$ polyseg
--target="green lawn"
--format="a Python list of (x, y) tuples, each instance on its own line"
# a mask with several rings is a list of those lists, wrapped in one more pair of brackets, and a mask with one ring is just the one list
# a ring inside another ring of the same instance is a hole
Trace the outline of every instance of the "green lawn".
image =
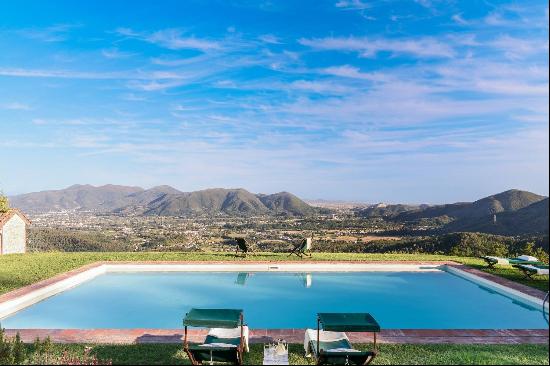
[[(219, 261), (230, 260), (253, 261), (286, 261), (291, 260), (300, 261), (299, 257), (278, 253), (256, 253), (245, 258), (237, 258), (231, 253), (211, 252), (207, 253), (157, 252), (142, 252), (136, 253), (120, 252), (114, 253), (96, 252), (63, 253), (55, 252), (50, 253), (33, 253), (8, 255), (0, 256), (0, 294), (16, 289), (96, 261)], [(377, 261), (392, 260), (427, 261), (451, 260), (470, 265), (521, 283), (544, 290), (548, 291), (548, 277), (526, 279), (521, 272), (511, 267), (497, 267), (497, 269), (488, 269), (483, 265), (483, 261), (475, 258), (457, 257), (438, 255), (416, 254), (366, 254), (344, 253), (314, 253), (312, 258), (307, 260), (320, 261), (329, 261), (333, 260), (346, 261), (369, 260)]]
[[(448, 365), (459, 364), (494, 365), (511, 364), (548, 364), (549, 360), (548, 351), (548, 345), (386, 345), (382, 344), (379, 350), (379, 356), (375, 359), (374, 364), (386, 365), (411, 364), (444, 364)], [(91, 354), (101, 361), (111, 361), (115, 364), (157, 365), (182, 364), (189, 364), (181, 345), (173, 344), (142, 344), (138, 345), (92, 345)], [(298, 365), (313, 364), (312, 360), (304, 357), (304, 350), (302, 345), (292, 344), (290, 348), (290, 363)], [(85, 345), (77, 344), (75, 345), (54, 345), (51, 354), (58, 357), (66, 350), (70, 356), (78, 356), (83, 354)], [(263, 356), (263, 344), (251, 345), (251, 351), (245, 355), (245, 364), (261, 364)], [(27, 345), (28, 352), (32, 351), (32, 345)], [(356, 345), (360, 348), (367, 348), (368, 346)]]

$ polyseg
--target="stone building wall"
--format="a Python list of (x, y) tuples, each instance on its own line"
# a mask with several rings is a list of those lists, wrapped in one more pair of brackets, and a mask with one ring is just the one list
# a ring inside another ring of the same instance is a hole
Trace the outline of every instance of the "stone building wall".
[(16, 214), (7, 222), (6, 222), (2, 228), (2, 254), (23, 253), (26, 251), (26, 223), (20, 216)]

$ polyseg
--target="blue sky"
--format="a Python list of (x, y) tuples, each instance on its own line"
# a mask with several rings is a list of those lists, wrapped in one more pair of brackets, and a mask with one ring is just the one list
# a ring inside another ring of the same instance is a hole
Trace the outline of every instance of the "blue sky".
[(0, 189), (9, 194), (60, 188), (76, 183), (137, 185), (147, 187), (165, 183), (185, 191), (216, 187), (242, 187), (254, 192), (270, 193), (286, 190), (305, 198), (398, 202), (443, 202), (471, 200), (514, 187), (548, 195), (549, 175), (548, 162), (548, 6), (546, 1), (341, 0), (321, 1), (156, 1), (147, 2), (113, 1), (0, 2)]

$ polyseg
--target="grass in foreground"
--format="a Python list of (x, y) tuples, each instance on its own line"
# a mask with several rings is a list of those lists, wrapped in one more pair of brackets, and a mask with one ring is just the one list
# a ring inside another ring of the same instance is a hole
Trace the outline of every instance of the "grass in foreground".
[[(469, 364), (499, 365), (506, 364), (549, 364), (548, 345), (388, 345), (382, 344), (380, 348), (379, 356), (375, 359), (374, 364), (384, 365), (415, 364), (436, 364), (440, 365)], [(113, 364), (128, 365), (155, 365), (190, 364), (180, 344), (137, 344), (135, 345), (93, 345), (90, 353), (102, 361), (111, 360)], [(51, 355), (59, 357), (66, 349), (69, 355), (79, 356), (83, 354), (86, 344), (66, 345), (52, 345)], [(304, 358), (303, 345), (293, 344), (290, 347), (290, 364), (305, 365), (315, 363), (309, 358)], [(245, 356), (245, 364), (261, 364), (263, 357), (263, 344), (254, 344)], [(33, 345), (27, 345), (28, 352), (32, 350)], [(365, 348), (370, 346), (356, 345), (360, 348)]]
[[(244, 258), (236, 257), (232, 253), (212, 252), (194, 252), (190, 253), (176, 252), (140, 252), (136, 253), (126, 252), (87, 252), (71, 253), (50, 252), (46, 253), (37, 253), (17, 254), (0, 256), (0, 294), (34, 283), (97, 261), (235, 261), (300, 261), (300, 258), (283, 253), (255, 253)], [(520, 271), (508, 266), (497, 267), (496, 269), (488, 269), (483, 265), (483, 261), (475, 258), (422, 254), (374, 254), (352, 253), (314, 253), (312, 257), (306, 260), (319, 261), (357, 261), (361, 260), (382, 261), (400, 260), (405, 261), (446, 261), (450, 260), (473, 266), (495, 274), (548, 292), (548, 277), (536, 276), (532, 279), (527, 279)]]

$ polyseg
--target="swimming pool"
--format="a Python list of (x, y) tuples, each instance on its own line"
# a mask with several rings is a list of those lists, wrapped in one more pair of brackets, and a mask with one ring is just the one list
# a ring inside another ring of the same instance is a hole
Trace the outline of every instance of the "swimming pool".
[(415, 270), (352, 272), (283, 272), (279, 271), (225, 272), (106, 272), (78, 285), (23, 308), (1, 320), (4, 328), (39, 328), (48, 329), (151, 328), (168, 329), (181, 328), (182, 318), (191, 307), (216, 308), (243, 308), (247, 325), (253, 328), (277, 329), (314, 327), (316, 312), (370, 312), (384, 329), (544, 329), (548, 327), (540, 307), (443, 270), (431, 268), (427, 270)]

